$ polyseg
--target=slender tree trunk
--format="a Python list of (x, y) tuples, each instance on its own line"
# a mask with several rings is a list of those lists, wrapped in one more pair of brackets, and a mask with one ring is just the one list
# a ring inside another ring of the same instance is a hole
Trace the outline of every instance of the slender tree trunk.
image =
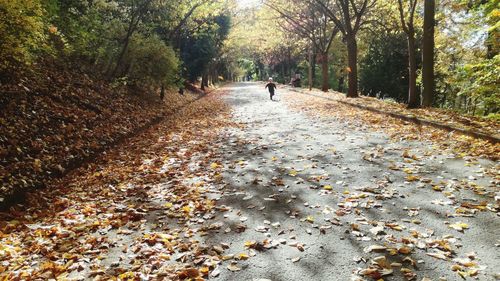
[(204, 71), (202, 75), (201, 87), (201, 91), (202, 90), (204, 91), (208, 86), (208, 80), (209, 76), (208, 71)]
[(422, 102), (422, 106), (427, 107), (432, 105), (433, 103), (435, 89), (434, 72), (434, 37), (435, 15), (435, 0), (426, 0), (424, 6), (424, 23), (423, 40), (422, 38), (423, 45), (422, 52), (423, 50), (422, 65), (422, 79), (423, 85)]
[(312, 51), (313, 50), (309, 49), (308, 60), (309, 60), (308, 75), (308, 84), (310, 92), (312, 90), (313, 82), (313, 56)]
[(282, 65), (281, 70), (283, 79), (283, 83), (286, 84), (286, 74), (285, 67), (285, 63), (282, 62), (281, 67)]
[(121, 66), (124, 56), (128, 48), (128, 47), (132, 33), (133, 32), (129, 31), (126, 36), (125, 39), (124, 44), (119, 55), (115, 66), (113, 70), (110, 74), (108, 78), (110, 79), (115, 77), (118, 71)]
[(348, 90), (347, 97), (353, 98), (358, 97), (358, 92), (357, 69), (357, 43), (355, 38), (353, 37), (347, 39), (348, 64), (349, 69), (348, 70)]
[(313, 55), (311, 63), (312, 61), (312, 87), (314, 87), (315, 80), (316, 76), (316, 66), (317, 54), (315, 49), (313, 47)]
[(146, 11), (151, 1), (152, 0), (147, 0), (141, 6), (136, 8), (138, 10), (132, 12), (131, 18), (128, 27), (126, 36), (124, 40), (124, 44), (118, 57), (115, 68), (108, 78), (112, 78), (115, 77), (122, 63), (122, 61), (130, 43), (130, 39), (137, 28), (137, 27), (142, 19), (142, 17)]
[(325, 52), (321, 54), (322, 72), (322, 91), (327, 92), (328, 92), (329, 88), (329, 75), (328, 52)]
[(289, 47), (288, 50), (287, 54), (288, 66), (288, 72), (290, 77), (292, 77), (293, 76), (292, 72), (291, 59), (291, 51)]
[(416, 84), (416, 80), (417, 76), (416, 71), (417, 70), (416, 63), (416, 55), (415, 36), (413, 31), (408, 34), (408, 50), (409, 54), (408, 58), (409, 62), (409, 81), (408, 104), (408, 108), (418, 108), (418, 100)]

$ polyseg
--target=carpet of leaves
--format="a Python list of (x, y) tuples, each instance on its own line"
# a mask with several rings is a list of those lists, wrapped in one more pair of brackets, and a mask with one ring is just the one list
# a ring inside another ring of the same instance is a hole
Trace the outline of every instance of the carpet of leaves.
[(105, 82), (75, 71), (48, 67), (45, 73), (22, 79), (18, 82), (0, 86), (0, 179), (2, 183), (0, 190), (0, 205), (14, 195), (18, 195), (30, 188), (44, 186), (47, 179), (62, 175), (81, 164), (84, 160), (103, 150), (165, 115), (169, 114), (184, 104), (188, 103), (198, 97), (192, 93), (181, 96), (172, 92), (166, 96), (165, 102), (160, 102), (157, 94), (141, 92), (129, 93)]
[[(352, 128), (366, 128), (385, 131), (393, 140), (410, 140), (431, 141), (440, 149), (450, 149), (460, 156), (479, 156), (495, 160), (500, 160), (500, 143), (495, 143), (465, 135), (459, 132), (450, 132), (427, 125), (420, 125), (393, 117), (365, 110), (337, 102), (336, 100), (346, 100), (345, 96), (339, 93), (325, 93), (314, 90), (310, 96), (307, 91), (294, 92), (287, 96), (287, 102), (296, 109), (300, 110), (309, 114), (331, 116), (341, 119), (349, 120)], [(480, 118), (469, 117), (437, 109), (421, 109), (411, 110), (405, 109), (403, 105), (384, 102), (374, 98), (363, 97), (356, 99), (351, 99), (347, 101), (362, 105), (373, 107), (389, 112), (400, 113), (409, 116), (415, 116), (463, 128), (474, 129), (487, 134), (494, 135), (500, 131), (500, 123), (490, 120), (484, 120)]]
[[(99, 280), (182, 279), (200, 279), (214, 269), (220, 259), (220, 250), (204, 246), (196, 238), (219, 226), (209, 222), (217, 210), (214, 203), (207, 195), (213, 182), (219, 180), (217, 163), (212, 162), (217, 146), (214, 142), (219, 128), (229, 126), (228, 109), (215, 94), (211, 94), (190, 104), (152, 128), (108, 151), (92, 164), (72, 171), (66, 176), (53, 182), (46, 189), (29, 192), (25, 206), (13, 206), (8, 212), (0, 213), (0, 280), (62, 280), (67, 279), (80, 280), (92, 278)], [(194, 178), (203, 180), (192, 182)]]

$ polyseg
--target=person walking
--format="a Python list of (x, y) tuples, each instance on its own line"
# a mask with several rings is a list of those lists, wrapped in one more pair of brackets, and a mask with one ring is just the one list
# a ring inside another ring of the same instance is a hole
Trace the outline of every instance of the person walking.
[(270, 77), (267, 84), (266, 84), (265, 88), (268, 88), (270, 95), (270, 99), (273, 100), (273, 97), (275, 93), (275, 89), (277, 88), (276, 84), (274, 83), (272, 78)]

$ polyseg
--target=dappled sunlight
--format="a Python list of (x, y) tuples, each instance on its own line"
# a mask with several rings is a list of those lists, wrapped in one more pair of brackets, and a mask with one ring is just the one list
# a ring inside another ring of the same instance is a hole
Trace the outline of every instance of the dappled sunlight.
[(369, 281), (500, 280), (497, 255), (500, 206), (500, 106), (499, 85), (500, 61), (498, 0), (467, 1), (399, 0), (136, 0), (74, 1), (0, 0), (0, 255), (0, 280), (80, 280), (155, 281), (250, 280), (254, 281), (331, 280)]

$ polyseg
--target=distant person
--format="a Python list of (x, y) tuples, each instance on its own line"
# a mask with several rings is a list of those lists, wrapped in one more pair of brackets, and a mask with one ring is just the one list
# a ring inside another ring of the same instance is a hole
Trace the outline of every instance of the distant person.
[(265, 88), (268, 88), (270, 95), (270, 99), (273, 100), (273, 97), (275, 93), (275, 90), (277, 87), (275, 83), (273, 83), (273, 79), (270, 77), (267, 84), (266, 84)]

